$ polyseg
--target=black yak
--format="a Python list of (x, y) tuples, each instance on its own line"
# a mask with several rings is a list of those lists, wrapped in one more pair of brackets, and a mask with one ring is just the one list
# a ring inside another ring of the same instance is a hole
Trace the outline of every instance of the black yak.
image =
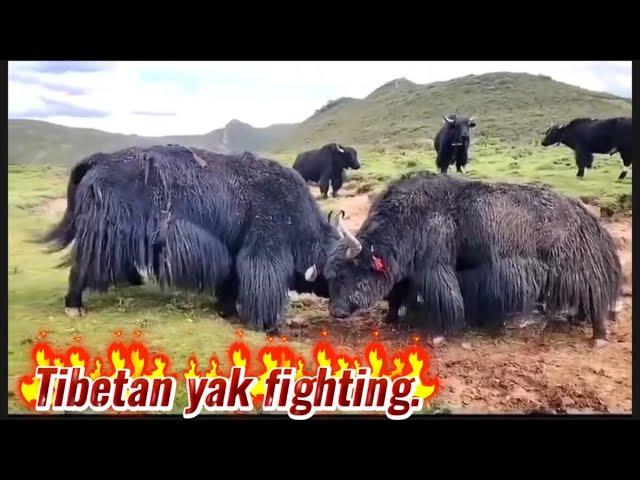
[(357, 152), (354, 148), (343, 146), (337, 143), (330, 143), (319, 149), (308, 151), (301, 153), (297, 156), (293, 165), (293, 169), (298, 171), (305, 181), (312, 182), (318, 182), (323, 198), (327, 198), (330, 184), (331, 185), (333, 198), (337, 196), (339, 190), (342, 186), (344, 179), (344, 170), (349, 168), (354, 169), (359, 169), (361, 165), (359, 161)]
[(390, 186), (375, 202), (355, 237), (341, 224), (336, 225), (343, 238), (329, 255), (324, 272), (329, 288), (331, 316), (344, 319), (359, 309), (369, 308), (377, 301), (388, 296), (389, 306), (386, 322), (396, 321), (399, 307), (404, 304), (408, 313), (419, 311), (424, 328), (431, 330), (438, 342), (446, 334), (454, 334), (466, 327), (478, 324), (499, 332), (508, 314), (532, 311), (537, 304), (544, 304), (549, 314), (575, 309), (580, 318), (592, 322), (595, 344), (602, 345), (606, 340), (605, 316), (616, 302), (621, 280), (621, 268), (615, 245), (609, 233), (579, 201), (558, 195), (544, 188), (506, 183), (487, 183), (425, 172), (405, 176)]
[(542, 142), (542, 146), (558, 145), (563, 144), (575, 151), (575, 159), (578, 170), (577, 177), (583, 177), (585, 168), (592, 168), (593, 153), (612, 155), (619, 152), (623, 163), (623, 168), (617, 180), (624, 179), (632, 162), (632, 118), (619, 117), (601, 120), (586, 118), (576, 118), (565, 124), (552, 126), (548, 129)]
[(444, 124), (437, 133), (434, 139), (434, 147), (437, 153), (436, 162), (437, 167), (441, 173), (446, 173), (451, 165), (455, 164), (458, 173), (464, 173), (464, 168), (468, 162), (468, 152), (470, 141), (470, 129), (476, 126), (474, 117), (467, 118), (452, 115), (443, 117)]
[(324, 265), (328, 250), (340, 237), (322, 214), (304, 182), (294, 171), (275, 162), (252, 155), (226, 155), (174, 145), (148, 148), (132, 148), (109, 154), (100, 153), (89, 156), (74, 167), (69, 178), (67, 196), (68, 204), (63, 220), (44, 237), (45, 242), (55, 242), (60, 250), (75, 240), (69, 259), (62, 265), (70, 265), (69, 289), (64, 301), (68, 316), (85, 315), (81, 293), (87, 288), (104, 291), (114, 284), (142, 284), (140, 272), (145, 270), (162, 285), (214, 294), (224, 315), (237, 314), (254, 329), (276, 332), (285, 308), (288, 289), (322, 292), (323, 281), (306, 282), (305, 271), (315, 272)]

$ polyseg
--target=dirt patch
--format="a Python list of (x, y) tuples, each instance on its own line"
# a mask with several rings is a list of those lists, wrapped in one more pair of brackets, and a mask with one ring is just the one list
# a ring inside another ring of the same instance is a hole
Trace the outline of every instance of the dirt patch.
[(40, 211), (49, 216), (57, 218), (63, 216), (66, 209), (67, 203), (66, 198), (47, 199), (40, 207)]
[(321, 208), (335, 209), (341, 209), (345, 211), (344, 223), (351, 231), (355, 232), (359, 227), (367, 215), (371, 204), (370, 196), (367, 194), (351, 194), (325, 200), (320, 199), (319, 189), (312, 188), (312, 192), (319, 201)]
[[(620, 300), (621, 311), (617, 313), (616, 321), (609, 324), (610, 343), (604, 348), (594, 349), (590, 343), (591, 330), (589, 326), (571, 326), (565, 323), (561, 329), (544, 329), (540, 317), (531, 327), (507, 329), (504, 336), (493, 338), (479, 332), (470, 332), (458, 338), (450, 339), (441, 347), (432, 350), (431, 373), (439, 376), (442, 389), (435, 400), (455, 413), (631, 413), (632, 329), (632, 290), (631, 217), (604, 222), (617, 244), (624, 275), (623, 295)], [(401, 323), (393, 326), (381, 323), (388, 307), (384, 301), (355, 318), (343, 321), (331, 320), (327, 314), (327, 300), (305, 295), (292, 302), (285, 334), (290, 338), (310, 342), (329, 339), (347, 353), (354, 354), (374, 337), (392, 351), (411, 342), (416, 333)], [(371, 203), (367, 195), (335, 199), (335, 207), (347, 211), (345, 222), (354, 233), (367, 215)]]

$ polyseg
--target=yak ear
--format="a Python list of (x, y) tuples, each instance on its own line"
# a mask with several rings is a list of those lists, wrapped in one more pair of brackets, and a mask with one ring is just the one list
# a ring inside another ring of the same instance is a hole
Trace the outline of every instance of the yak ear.
[(309, 282), (312, 282), (316, 280), (318, 273), (318, 271), (316, 265), (314, 264), (306, 270), (305, 275), (305, 280)]

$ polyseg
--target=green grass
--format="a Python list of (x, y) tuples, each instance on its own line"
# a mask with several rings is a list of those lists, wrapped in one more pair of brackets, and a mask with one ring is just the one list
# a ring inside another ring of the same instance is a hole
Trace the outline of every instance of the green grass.
[[(536, 145), (525, 147), (514, 147), (495, 140), (490, 142), (473, 141), (470, 150), (471, 161), (466, 170), (468, 177), (480, 180), (541, 184), (546, 185), (561, 193), (575, 197), (596, 198), (601, 205), (615, 211), (629, 212), (631, 207), (631, 176), (620, 182), (616, 180), (621, 169), (621, 161), (619, 156), (596, 155), (594, 162), (594, 169), (587, 170), (582, 180), (576, 177), (576, 168), (572, 150), (562, 147), (555, 148)], [(361, 190), (377, 192), (383, 190), (388, 183), (411, 171), (428, 170), (436, 172), (435, 159), (435, 152), (431, 146), (419, 149), (409, 150), (397, 149), (382, 146), (376, 147), (358, 147), (360, 159), (364, 166), (358, 170), (347, 170), (347, 176), (359, 185), (352, 192)], [(289, 152), (271, 155), (290, 167), (295, 159), (295, 154)], [(451, 167), (450, 173), (455, 174), (455, 167)]]

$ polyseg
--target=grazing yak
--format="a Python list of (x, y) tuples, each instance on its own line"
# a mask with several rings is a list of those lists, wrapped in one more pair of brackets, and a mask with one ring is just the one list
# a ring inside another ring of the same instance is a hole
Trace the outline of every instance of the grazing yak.
[(468, 326), (483, 326), (490, 330), (501, 331), (506, 315), (532, 311), (537, 304), (544, 304), (549, 314), (575, 309), (578, 319), (592, 322), (594, 341), (598, 347), (606, 343), (605, 317), (616, 302), (621, 280), (621, 268), (615, 245), (609, 233), (579, 201), (558, 195), (545, 188), (503, 183), (487, 183), (425, 172), (405, 176), (393, 184), (376, 201), (355, 237), (339, 222), (337, 226), (342, 239), (330, 253), (324, 272), (330, 295), (329, 311), (334, 318), (346, 318), (359, 309), (369, 308), (387, 296), (389, 304), (386, 322), (395, 322), (402, 304), (434, 337), (434, 343), (442, 342), (444, 334), (455, 334)]
[(67, 261), (60, 266), (70, 265), (69, 288), (65, 298), (66, 314), (79, 317), (86, 313), (82, 300), (82, 292), (88, 288), (102, 291), (121, 283), (138, 285), (142, 283), (140, 272), (146, 271), (162, 286), (176, 287), (213, 294), (223, 315), (237, 314), (252, 328), (270, 333), (277, 332), (287, 301), (289, 289), (324, 294), (322, 281), (306, 282), (304, 273), (324, 266), (329, 248), (339, 240), (339, 235), (319, 209), (307, 187), (298, 174), (274, 161), (259, 158), (251, 154), (226, 155), (174, 145), (147, 148), (132, 148), (109, 154), (97, 153), (79, 162), (71, 172), (67, 193), (68, 205), (61, 222), (44, 237), (44, 242), (55, 242), (58, 251), (76, 240)]
[(467, 118), (451, 115), (449, 116), (443, 116), (444, 124), (437, 133), (434, 139), (434, 147), (437, 153), (436, 163), (437, 167), (441, 173), (447, 173), (449, 167), (455, 163), (457, 172), (464, 173), (464, 168), (468, 162), (468, 152), (470, 140), (470, 129), (476, 126), (474, 117)]
[(623, 163), (623, 168), (617, 180), (624, 179), (632, 162), (632, 118), (619, 117), (601, 120), (586, 118), (576, 118), (565, 124), (552, 126), (546, 132), (541, 144), (545, 146), (564, 144), (574, 150), (577, 169), (577, 177), (583, 177), (585, 168), (592, 168), (593, 153), (612, 155), (619, 152)]
[(293, 165), (293, 169), (299, 172), (305, 181), (310, 182), (318, 182), (322, 196), (325, 200), (328, 196), (329, 185), (331, 184), (333, 198), (336, 197), (338, 192), (342, 185), (344, 180), (344, 169), (350, 168), (355, 170), (359, 169), (361, 165), (358, 159), (357, 151), (351, 147), (346, 147), (336, 143), (330, 143), (319, 149), (308, 151), (301, 153), (297, 156)]

